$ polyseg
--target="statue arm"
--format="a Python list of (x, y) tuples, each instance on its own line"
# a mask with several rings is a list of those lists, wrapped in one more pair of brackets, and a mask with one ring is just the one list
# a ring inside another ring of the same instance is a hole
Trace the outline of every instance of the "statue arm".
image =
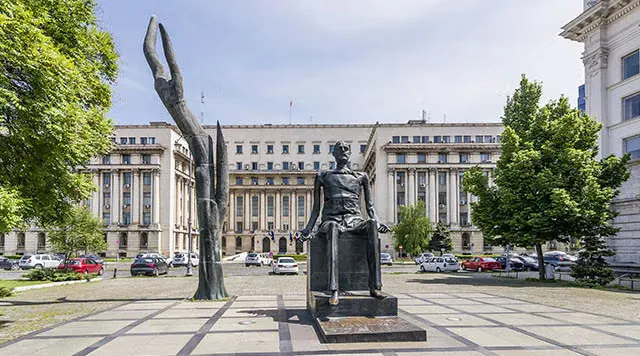
[(373, 203), (373, 198), (371, 192), (369, 178), (367, 174), (363, 173), (361, 182), (363, 189), (365, 205), (367, 213), (370, 218), (374, 220), (378, 223), (378, 228), (379, 232), (388, 232), (389, 228), (384, 224), (380, 220), (375, 210)]
[(314, 184), (313, 205), (311, 214), (309, 220), (305, 229), (301, 231), (303, 238), (309, 236), (312, 230), (315, 225), (320, 213), (321, 189), (322, 184), (321, 183), (321, 178), (319, 172), (314, 179)]

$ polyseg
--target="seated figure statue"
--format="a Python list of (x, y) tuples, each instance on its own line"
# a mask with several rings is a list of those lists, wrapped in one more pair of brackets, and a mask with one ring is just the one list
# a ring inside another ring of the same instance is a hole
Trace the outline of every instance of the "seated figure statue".
[[(339, 289), (338, 280), (338, 240), (342, 233), (349, 233), (367, 239), (367, 245), (368, 286), (371, 297), (382, 298), (381, 290), (380, 260), (378, 232), (385, 233), (389, 231), (389, 227), (380, 222), (373, 206), (368, 174), (354, 171), (347, 167), (351, 154), (349, 146), (341, 140), (335, 144), (333, 153), (336, 163), (336, 169), (317, 173), (314, 184), (313, 209), (306, 228), (300, 232), (302, 242), (313, 237), (312, 232), (320, 213), (321, 191), (324, 197), (321, 222), (317, 234), (326, 234), (329, 246), (328, 250), (329, 276), (328, 286), (331, 294), (329, 304), (337, 306)], [(363, 193), (366, 210), (369, 219), (365, 220), (361, 213), (361, 193)]]

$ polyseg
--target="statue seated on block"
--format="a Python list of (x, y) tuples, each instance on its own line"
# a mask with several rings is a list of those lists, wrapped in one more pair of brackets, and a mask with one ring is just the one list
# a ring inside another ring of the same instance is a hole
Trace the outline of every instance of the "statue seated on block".
[[(368, 288), (371, 296), (377, 298), (383, 298), (381, 291), (380, 251), (378, 233), (387, 233), (390, 227), (380, 222), (373, 206), (368, 174), (354, 171), (347, 167), (351, 153), (348, 145), (341, 140), (335, 143), (333, 154), (336, 162), (336, 169), (317, 173), (314, 184), (313, 209), (307, 225), (300, 233), (302, 241), (318, 237), (326, 238), (327, 250), (328, 288), (331, 294), (329, 305), (338, 305), (339, 287), (339, 239), (347, 237), (366, 240), (366, 259), (368, 270)], [(321, 191), (324, 201), (320, 226), (314, 236), (312, 232), (320, 213)], [(365, 219), (361, 213), (361, 193), (363, 193), (366, 210), (369, 219)]]

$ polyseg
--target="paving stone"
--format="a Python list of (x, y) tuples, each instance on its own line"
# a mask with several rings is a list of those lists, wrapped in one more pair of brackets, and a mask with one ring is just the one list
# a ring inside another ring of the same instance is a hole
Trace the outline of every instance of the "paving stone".
[(455, 308), (462, 311), (470, 313), (511, 313), (509, 312), (515, 313), (514, 311), (496, 306), (490, 305), (455, 305)]
[(434, 305), (422, 305), (418, 306), (406, 306), (399, 308), (409, 313), (418, 314), (422, 314), (445, 313), (457, 313), (457, 311), (442, 306)]
[(22, 340), (18, 342), (1, 349), (0, 350), (0, 354), (14, 356), (42, 356), (63, 355), (67, 354), (70, 355), (80, 351), (85, 348), (97, 342), (102, 338), (99, 337), (84, 337), (80, 338), (70, 338), (34, 339)]
[(428, 302), (418, 299), (412, 298), (408, 298), (406, 299), (398, 299), (398, 303), (399, 307), (405, 306), (420, 305), (433, 305), (433, 303)]
[(568, 345), (591, 345), (614, 344), (631, 344), (635, 342), (618, 337), (612, 336), (607, 334), (578, 326), (559, 327), (559, 326), (550, 327), (546, 326), (532, 326), (528, 327), (522, 327), (522, 329), (553, 340), (560, 343)]
[(527, 302), (519, 300), (507, 298), (498, 297), (494, 297), (490, 298), (471, 298), (480, 302), (498, 305), (504, 305), (509, 306), (512, 304), (527, 304)]
[(564, 309), (558, 308), (540, 304), (525, 303), (523, 304), (512, 304), (508, 305), (508, 309), (514, 309), (519, 311), (537, 313), (548, 313), (565, 312), (568, 310)]
[(156, 310), (130, 310), (120, 311), (113, 310), (100, 313), (85, 318), (82, 320), (137, 320), (151, 314)]
[(217, 311), (217, 309), (202, 308), (194, 309), (176, 309), (172, 308), (155, 316), (154, 319), (163, 319), (171, 318), (169, 319), (192, 318), (209, 318), (214, 315)]
[[(432, 352), (427, 351), (426, 354), (430, 354), (441, 356), (480, 356), (485, 354), (475, 351), (443, 351), (439, 350), (437, 351), (430, 351)], [(425, 355), (424, 350), (419, 352), (396, 352), (396, 355), (401, 356), (420, 356)]]
[(557, 320), (539, 316), (528, 314), (514, 313), (509, 314), (480, 314), (480, 316), (486, 317), (508, 325), (520, 326), (525, 325), (554, 325), (567, 324)]
[(452, 327), (447, 329), (479, 345), (486, 347), (511, 346), (553, 346), (550, 344), (516, 331), (506, 328), (488, 328), (484, 327), (468, 328), (458, 328)]
[(236, 301), (229, 307), (233, 309), (238, 308), (266, 308), (264, 307), (273, 308), (277, 308), (277, 301), (275, 300), (258, 300), (254, 301)]
[(551, 355), (556, 356), (570, 356), (579, 355), (581, 354), (566, 349), (558, 348), (552, 348), (554, 349), (532, 350), (524, 350), (520, 349), (516, 350), (494, 350), (493, 352), (501, 356), (547, 356)]
[(125, 305), (121, 307), (114, 309), (114, 311), (135, 310), (158, 310), (167, 307), (175, 302), (136, 302), (138, 303), (133, 303)]
[[(427, 320), (437, 326), (493, 326), (498, 325), (491, 322), (472, 315), (461, 313), (452, 313), (450, 314), (424, 314), (420, 315), (420, 317)], [(428, 340), (430, 341), (431, 336), (428, 332)]]
[(470, 292), (458, 292), (454, 293), (449, 293), (454, 296), (458, 296), (462, 298), (496, 298), (496, 296), (494, 295), (484, 293)]
[(452, 296), (448, 294), (440, 293), (412, 293), (411, 296), (417, 297), (423, 299), (428, 299), (426, 300), (433, 299), (448, 299), (452, 298)]
[(118, 337), (92, 352), (88, 355), (94, 356), (133, 355), (174, 355), (178, 353), (187, 342), (191, 339), (192, 335), (188, 334), (182, 335), (127, 335)]
[(249, 301), (260, 301), (277, 300), (277, 296), (275, 295), (239, 295), (236, 300), (236, 302)]
[(215, 301), (216, 302), (210, 301), (185, 301), (171, 308), (174, 309), (219, 309), (226, 303)]
[(231, 308), (226, 311), (222, 316), (222, 318), (249, 318), (259, 316), (268, 316), (273, 317), (277, 315), (277, 308), (257, 307), (259, 308)]
[(174, 319), (157, 319), (155, 318), (148, 320), (128, 331), (127, 334), (153, 333), (160, 332), (166, 333), (177, 332), (192, 332), (194, 333), (200, 329), (200, 327), (206, 323), (207, 319), (201, 318), (191, 318), (185, 317), (178, 320)]
[[(214, 331), (236, 331), (240, 332), (248, 330), (265, 330), (269, 329), (273, 331), (278, 331), (278, 322), (269, 317), (249, 317), (245, 319), (239, 318), (222, 318), (216, 322), (211, 330)], [(246, 322), (252, 322), (250, 323), (244, 323)]]
[(38, 337), (45, 336), (61, 336), (74, 335), (78, 336), (93, 335), (104, 335), (111, 334), (134, 322), (134, 320), (109, 320), (107, 321), (78, 321), (65, 324), (40, 334), (38, 334)]
[(603, 316), (596, 315), (577, 312), (573, 312), (569, 313), (543, 313), (538, 315), (546, 317), (553, 318), (564, 321), (566, 323), (589, 324), (603, 324), (620, 323), (624, 321)]
[(640, 355), (640, 346), (631, 347), (627, 348), (628, 347), (608, 348), (583, 348), (583, 349), (592, 353), (596, 355), (607, 356), (625, 356)]
[(240, 332), (236, 333), (213, 333), (205, 335), (203, 339), (194, 350), (192, 354), (230, 353), (251, 352), (258, 353), (279, 352), (279, 336), (277, 332), (255, 332), (247, 333)]
[(640, 340), (640, 325), (597, 325), (592, 327), (594, 328), (602, 330), (624, 336), (634, 338)]
[(484, 304), (478, 301), (468, 299), (458, 298), (450, 298), (448, 299), (439, 299), (438, 298), (437, 303), (441, 304), (454, 306), (463, 305), (484, 305)]

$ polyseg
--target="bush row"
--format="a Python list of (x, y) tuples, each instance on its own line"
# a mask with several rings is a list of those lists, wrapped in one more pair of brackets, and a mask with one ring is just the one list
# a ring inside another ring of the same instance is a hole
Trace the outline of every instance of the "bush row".
[(278, 259), (276, 258), (283, 257), (290, 257), (299, 262), (302, 261), (306, 261), (307, 259), (307, 255), (305, 254), (277, 254), (273, 256), (274, 261)]
[(80, 280), (84, 278), (83, 275), (77, 273), (72, 271), (61, 271), (54, 269), (45, 269), (43, 270), (35, 269), (23, 275), (25, 277), (30, 280), (35, 281), (49, 281), (56, 282), (65, 281)]

